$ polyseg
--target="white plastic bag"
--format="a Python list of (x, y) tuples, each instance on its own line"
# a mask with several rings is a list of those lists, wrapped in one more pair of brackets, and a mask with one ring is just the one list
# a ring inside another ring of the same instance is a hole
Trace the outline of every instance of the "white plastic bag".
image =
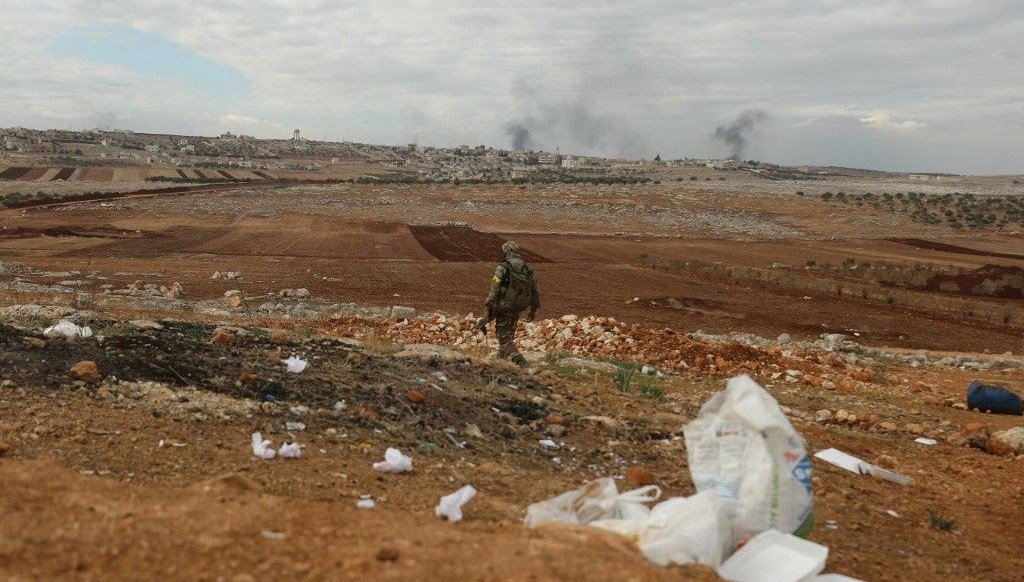
[(43, 335), (47, 337), (63, 337), (67, 339), (72, 340), (91, 337), (93, 333), (90, 327), (86, 326), (81, 327), (67, 320), (60, 320), (58, 323), (45, 329)]
[(261, 432), (254, 432), (252, 435), (252, 447), (254, 455), (263, 459), (268, 460), (273, 459), (277, 452), (271, 447), (271, 440), (263, 440)]
[(687, 453), (691, 475), (698, 492), (715, 492), (726, 517), (732, 526), (728, 541), (730, 548), (753, 535), (771, 529), (806, 536), (813, 523), (813, 493), (810, 462), (801, 439), (784, 415), (773, 397), (747, 375), (730, 379), (725, 390), (714, 395), (702, 408), (698, 417), (684, 428)]
[(281, 361), (287, 365), (287, 372), (296, 374), (300, 373), (306, 369), (308, 365), (308, 362), (296, 356), (293, 355), (286, 360)]
[(277, 452), (278, 456), (282, 458), (290, 458), (297, 459), (301, 457), (301, 446), (297, 443), (284, 443)]
[(443, 496), (435, 509), (435, 515), (450, 522), (457, 522), (461, 520), (463, 516), (462, 511), (462, 506), (468, 502), (476, 495), (477, 491), (472, 485), (467, 485), (450, 494)]
[(658, 486), (647, 486), (619, 494), (614, 479), (604, 477), (593, 481), (578, 489), (564, 493), (556, 497), (529, 505), (524, 523), (531, 528), (543, 523), (552, 522), (572, 524), (586, 524), (599, 519), (645, 520), (651, 511), (645, 504), (656, 501), (662, 495)]
[(716, 497), (713, 492), (702, 492), (686, 498), (672, 498), (654, 506), (646, 518), (636, 519), (599, 520), (592, 522), (591, 526), (615, 532), (632, 539), (649, 560), (660, 565), (698, 563), (716, 567), (721, 563), (729, 530), (726, 520), (721, 516)]
[(412, 459), (406, 455), (402, 454), (400, 450), (396, 448), (388, 448), (385, 453), (385, 460), (381, 462), (377, 462), (373, 463), (373, 469), (377, 471), (392, 473), (402, 473), (412, 471)]

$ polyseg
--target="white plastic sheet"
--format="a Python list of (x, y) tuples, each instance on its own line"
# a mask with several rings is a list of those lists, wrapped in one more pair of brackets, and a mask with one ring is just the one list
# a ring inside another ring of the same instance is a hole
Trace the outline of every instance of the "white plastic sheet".
[(686, 498), (671, 498), (654, 506), (647, 517), (636, 519), (601, 520), (591, 522), (591, 526), (615, 532), (632, 539), (649, 560), (659, 565), (699, 563), (715, 567), (721, 562), (729, 533), (728, 524), (721, 514), (716, 497), (713, 492), (706, 491)]
[(813, 493), (810, 462), (799, 434), (795, 431), (773, 397), (747, 375), (729, 379), (725, 390), (716, 394), (704, 404), (697, 419), (684, 426), (687, 453), (691, 475), (698, 492), (714, 492), (731, 527), (729, 545), (734, 548), (741, 540), (770, 529), (801, 534), (807, 533), (813, 521)]
[(385, 453), (385, 460), (380, 462), (373, 463), (373, 469), (377, 471), (392, 473), (402, 473), (411, 471), (413, 467), (411, 457), (404, 455), (398, 448), (388, 448)]
[(457, 522), (463, 519), (462, 506), (468, 502), (476, 495), (477, 491), (472, 485), (467, 485), (454, 492), (441, 498), (439, 503), (435, 508), (435, 515), (450, 522)]
[(651, 511), (645, 504), (654, 502), (661, 496), (661, 490), (656, 486), (644, 487), (619, 494), (614, 480), (606, 477), (592, 481), (579, 489), (567, 492), (550, 499), (530, 505), (527, 510), (525, 524), (531, 528), (543, 523), (554, 522), (572, 524), (587, 524), (598, 519), (612, 519), (645, 520)]
[(70, 340), (74, 340), (91, 337), (93, 333), (90, 327), (86, 326), (79, 326), (67, 320), (60, 320), (58, 323), (45, 329), (43, 334), (48, 337), (63, 337)]
[(276, 453), (282, 458), (288, 458), (297, 459), (301, 457), (301, 446), (297, 443), (284, 443)]
[(263, 459), (268, 460), (273, 459), (277, 452), (271, 447), (271, 440), (264, 440), (260, 432), (254, 432), (252, 435), (252, 448), (254, 455)]
[(297, 374), (303, 372), (308, 366), (308, 362), (294, 355), (293, 355), (286, 360), (283, 360), (287, 367), (287, 372)]

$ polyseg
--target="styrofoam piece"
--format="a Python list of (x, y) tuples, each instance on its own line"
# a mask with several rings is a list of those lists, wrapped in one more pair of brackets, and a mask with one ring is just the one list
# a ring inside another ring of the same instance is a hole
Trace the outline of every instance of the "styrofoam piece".
[(935, 439), (924, 437), (916, 438), (914, 442), (921, 444), (932, 446), (930, 445), (936, 445), (938, 441)]
[(723, 578), (737, 582), (801, 582), (812, 579), (823, 570), (829, 551), (828, 547), (774, 530), (767, 530), (753, 538), (719, 567), (718, 574)]
[(380, 462), (373, 463), (373, 469), (377, 471), (392, 473), (403, 473), (411, 471), (413, 467), (412, 460), (409, 456), (404, 455), (399, 449), (391, 447), (385, 451), (385, 460)]
[(435, 515), (440, 518), (446, 519), (450, 522), (456, 522), (461, 520), (463, 516), (462, 507), (476, 495), (477, 491), (472, 485), (467, 485), (448, 495), (442, 497), (435, 509)]
[(308, 366), (308, 362), (294, 355), (285, 360), (281, 361), (286, 364), (288, 372), (298, 374), (305, 370)]
[(840, 574), (830, 573), (828, 574), (822, 574), (814, 578), (813, 577), (813, 582), (864, 582), (861, 580)]
[(849, 454), (834, 448), (829, 448), (815, 453), (814, 457), (827, 462), (854, 473), (861, 474), (860, 465), (865, 462), (861, 459)]

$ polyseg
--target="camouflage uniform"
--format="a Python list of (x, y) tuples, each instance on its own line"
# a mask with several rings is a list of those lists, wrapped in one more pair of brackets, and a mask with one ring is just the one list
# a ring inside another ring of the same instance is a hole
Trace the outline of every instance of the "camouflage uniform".
[[(499, 357), (507, 358), (520, 365), (526, 365), (525, 359), (519, 352), (514, 343), (514, 338), (519, 316), (526, 307), (518, 308), (504, 298), (505, 287), (503, 282), (507, 285), (510, 264), (517, 269), (522, 265), (526, 264), (519, 252), (518, 246), (513, 242), (509, 241), (504, 244), (502, 248), (505, 253), (505, 259), (497, 266), (486, 302), (487, 309), (493, 314), (495, 321), (495, 329), (499, 344)], [(533, 319), (535, 311), (540, 308), (539, 299), (539, 292), (534, 279), (529, 321)]]

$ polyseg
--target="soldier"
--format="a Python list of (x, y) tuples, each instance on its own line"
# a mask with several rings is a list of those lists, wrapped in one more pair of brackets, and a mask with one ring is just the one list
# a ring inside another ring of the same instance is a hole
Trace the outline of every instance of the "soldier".
[(495, 320), (495, 332), (499, 341), (499, 356), (510, 359), (521, 367), (526, 364), (525, 358), (517, 350), (514, 343), (514, 336), (519, 316), (525, 309), (529, 308), (528, 321), (532, 321), (540, 306), (538, 288), (532, 270), (522, 257), (518, 246), (515, 242), (507, 241), (502, 247), (505, 257), (497, 266), (486, 302), (487, 312), (487, 319), (481, 322), (480, 329), (486, 335), (488, 321)]

